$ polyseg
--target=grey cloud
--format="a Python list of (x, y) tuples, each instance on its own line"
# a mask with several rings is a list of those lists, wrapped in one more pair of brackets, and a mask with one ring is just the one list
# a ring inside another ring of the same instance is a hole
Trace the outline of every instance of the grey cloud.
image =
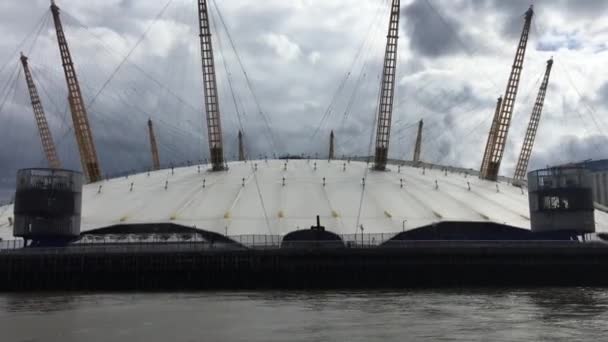
[(540, 153), (533, 153), (530, 163), (530, 169), (534, 169), (543, 168), (547, 166), (557, 165), (569, 162), (575, 162), (590, 159), (601, 159), (606, 158), (606, 152), (604, 147), (608, 145), (608, 137), (596, 135), (581, 138), (573, 136), (568, 136), (562, 137), (553, 145), (544, 152)]
[(530, 5), (533, 4), (535, 12), (535, 21), (541, 21), (533, 25), (533, 33), (537, 28), (544, 29), (548, 24), (546, 22), (552, 14), (558, 12), (569, 20), (575, 20), (583, 18), (588, 19), (593, 19), (602, 17), (608, 10), (608, 4), (603, 0), (589, 0), (585, 1), (571, 0), (511, 0), (507, 1), (493, 0), (474, 0), (469, 3), (471, 7), (477, 11), (481, 17), (486, 13), (498, 14), (500, 19), (499, 23), (502, 35), (513, 40), (518, 39), (520, 34), (523, 23), (523, 15)]
[(562, 0), (563, 4), (567, 8), (568, 12), (575, 14), (576, 16), (583, 17), (599, 18), (605, 15), (608, 11), (608, 4), (603, 0), (588, 0), (584, 1), (572, 0)]
[[(361, 80), (362, 60), (351, 70), (347, 70), (364, 37), (353, 33), (355, 24), (367, 23), (367, 15), (356, 8), (362, 1), (346, 2), (340, 18), (353, 25), (323, 27), (319, 22), (324, 18), (309, 18), (302, 14), (305, 10), (287, 6), (259, 6), (259, 1), (218, 2), (260, 104), (271, 124), (275, 148), (223, 30), (214, 33), (214, 39), (221, 38), (223, 49), (215, 45), (226, 158), (236, 156), (236, 132), (240, 128), (222, 59), (226, 59), (245, 131), (246, 147), (250, 156), (281, 154), (326, 154), (329, 130), (335, 130), (339, 154), (364, 154), (368, 152), (376, 106), (385, 34), (382, 26), (374, 46), (366, 45), (361, 59), (368, 62)], [(403, 8), (401, 37), (399, 75), (391, 141), (391, 156), (411, 158), (415, 127), (407, 126), (421, 118), (425, 119), (424, 160), (478, 168), (496, 98), (504, 89), (504, 82), (499, 82), (499, 90), (487, 89), (472, 60), (481, 57), (505, 78), (522, 24), (521, 16), (529, 5), (528, 1), (449, 1), (429, 0), (449, 23), (445, 26), (425, 1), (416, 0)], [(195, 5), (189, 2), (175, 2), (162, 17), (169, 26), (182, 23), (190, 29), (176, 38), (170, 31), (147, 37), (89, 110), (103, 171), (110, 174), (150, 167), (146, 125), (147, 118), (154, 119), (162, 162), (166, 164), (202, 159), (208, 156), (202, 99)], [(109, 43), (111, 49), (129, 49), (165, 2), (124, 0), (114, 7), (100, 1), (60, 0), (63, 10), (99, 34), (111, 33), (123, 38)], [(13, 101), (11, 113), (24, 112), (19, 122), (8, 122), (0, 116), (0, 178), (6, 180), (0, 187), (0, 199), (10, 196), (15, 170), (20, 167), (43, 166), (44, 162), (24, 88), (19, 88), (19, 101)], [(73, 135), (68, 133), (60, 118), (64, 115), (66, 91), (53, 31), (50, 26), (42, 33), (32, 57), (32, 64), (42, 73), (37, 80), (48, 88), (59, 108), (55, 109), (46, 96), (42, 99), (51, 121), (51, 127), (58, 140), (65, 135), (59, 146), (61, 158), (68, 167), (80, 169)], [(108, 52), (91, 34), (66, 15), (66, 30), (86, 100), (90, 101), (122, 59), (113, 52)], [(0, 63), (15, 56), (7, 55), (35, 23), (36, 17), (48, 8), (48, 0), (38, 0), (21, 5), (0, 4), (0, 31), (4, 36), (0, 44)], [(575, 2), (535, 1), (540, 18), (557, 14), (579, 23), (587, 23), (604, 10), (603, 2), (577, 2), (581, 7), (571, 9)], [(323, 57), (314, 65), (305, 58), (284, 62), (263, 40), (265, 34), (284, 35), (301, 49), (303, 57), (316, 50)], [(331, 114), (315, 137), (311, 138), (334, 92), (348, 71), (353, 74), (338, 96)], [(538, 156), (539, 163), (548, 163), (561, 147), (545, 145)], [(521, 138), (511, 132), (508, 156), (512, 159)], [(608, 105), (608, 86), (604, 86), (593, 100)], [(480, 30), (500, 34), (499, 41), (490, 41)], [(470, 57), (457, 40), (462, 40), (473, 53)], [(342, 121), (351, 96), (353, 97), (347, 120)], [(570, 144), (583, 147), (590, 142), (584, 139)], [(153, 53), (154, 48), (166, 48), (166, 55)], [(138, 67), (154, 77), (163, 87), (141, 72)], [(0, 76), (0, 88), (7, 77), (4, 71)], [(547, 20), (539, 23), (548, 28), (552, 23)], [(528, 51), (533, 51), (543, 47), (530, 45)], [(312, 5), (318, 7), (326, 3), (320, 0)], [(570, 112), (575, 103), (562, 110)], [(575, 147), (569, 157), (577, 157)], [(494, 23), (483, 21), (490, 16)], [(524, 125), (523, 120), (512, 125)], [(564, 128), (554, 135), (564, 134)]]
[(409, 38), (411, 49), (421, 54), (422, 56), (435, 57), (453, 53), (459, 52), (463, 49), (454, 38), (461, 39), (461, 23), (450, 17), (444, 15), (445, 24), (439, 20), (439, 18), (427, 2), (423, 0), (416, 0), (403, 9), (403, 17), (402, 21)]
[(605, 82), (599, 89), (596, 96), (596, 103), (597, 103), (604, 107), (608, 109), (608, 82)]

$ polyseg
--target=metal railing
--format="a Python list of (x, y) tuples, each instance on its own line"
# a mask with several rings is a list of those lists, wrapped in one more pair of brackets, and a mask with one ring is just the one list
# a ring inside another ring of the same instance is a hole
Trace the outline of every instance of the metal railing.
[[(392, 238), (398, 233), (362, 233), (357, 234), (344, 234), (338, 235), (346, 245), (355, 246), (378, 246)], [(263, 235), (245, 235), (227, 236), (232, 240), (247, 247), (254, 248), (280, 247), (281, 243), (283, 239), (283, 235)]]
[(220, 250), (243, 250), (245, 247), (235, 244), (201, 242), (159, 243), (134, 243), (123, 243), (117, 244), (109, 243), (78, 245), (70, 245), (59, 247), (35, 247), (4, 249), (0, 248), (0, 254), (18, 253), (21, 254), (107, 254), (116, 253), (142, 253), (146, 252), (151, 253), (171, 253), (190, 252)]
[[(177, 249), (187, 245), (189, 249), (196, 248), (204, 249), (213, 248), (238, 248), (265, 249), (280, 248), (284, 235), (239, 235), (226, 237), (233, 242), (221, 241), (211, 241), (206, 239), (200, 234), (119, 234), (97, 235), (84, 235), (76, 241), (70, 243), (66, 246), (54, 247), (31, 247), (39, 250), (43, 248), (48, 249), (68, 249), (72, 251), (76, 250), (105, 248), (107, 250), (128, 249), (146, 249), (155, 248), (162, 249), (166, 246)], [(344, 246), (355, 248), (366, 248), (378, 246), (393, 237), (396, 233), (382, 233), (380, 234), (350, 234), (340, 235)], [(23, 239), (15, 239), (11, 240), (0, 240), (0, 252), (23, 249), (25, 245)], [(336, 241), (289, 241), (290, 246), (300, 245), (305, 246), (320, 245), (329, 245), (336, 246)]]
[(359, 234), (356, 241), (353, 236), (345, 235), (342, 241), (338, 240), (316, 241), (282, 241), (282, 237), (277, 235), (251, 235), (235, 237), (234, 242), (225, 242), (198, 240), (192, 239), (187, 241), (149, 240), (134, 240), (118, 242), (116, 240), (100, 239), (69, 244), (65, 246), (47, 247), (25, 247), (23, 240), (10, 240), (0, 241), (0, 253), (9, 253), (13, 252), (37, 254), (45, 253), (56, 254), (110, 253), (133, 252), (186, 252), (220, 250), (226, 251), (251, 249), (258, 250), (274, 250), (284, 248), (317, 249), (315, 248), (336, 249), (344, 248), (361, 249), (384, 248), (528, 248), (533, 247), (570, 248), (589, 247), (608, 248), (608, 243), (600, 239), (596, 239), (584, 241), (568, 240), (386, 240), (374, 239), (376, 234), (363, 235)]
[(0, 251), (9, 250), (20, 249), (24, 247), (24, 241), (20, 239), (16, 239), (12, 240), (0, 240)]

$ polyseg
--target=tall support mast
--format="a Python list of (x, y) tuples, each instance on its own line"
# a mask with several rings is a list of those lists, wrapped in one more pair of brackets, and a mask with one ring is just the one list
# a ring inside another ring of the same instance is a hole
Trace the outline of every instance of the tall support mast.
[(23, 67), (27, 85), (29, 92), (36, 122), (44, 151), (50, 168), (61, 168), (61, 164), (57, 154), (55, 145), (48, 124), (43, 108), (43, 107), (28, 64), (28, 58), (22, 54), (20, 58)]
[(330, 140), (329, 147), (328, 160), (331, 160), (335, 158), (335, 136), (333, 130), (332, 130), (330, 134)]
[(206, 0), (198, 0), (201, 52), (202, 62), (205, 104), (211, 162), (213, 171), (220, 171), (225, 169), (224, 163), (223, 148), (221, 124), (214, 59), (207, 2)]
[(149, 139), (150, 141), (153, 170), (159, 170), (160, 168), (160, 161), (158, 148), (153, 126), (153, 123), (151, 119), (149, 119), (148, 122)]
[(60, 52), (68, 90), (68, 99), (72, 116), (73, 124), (80, 155), (82, 167), (85, 176), (89, 182), (96, 182), (101, 180), (101, 173), (96, 151), (90, 126), (80, 87), (76, 74), (67, 42), (62, 26), (59, 7), (51, 0), (51, 8)]
[(388, 152), (393, 105), (395, 81), (396, 75), (397, 49), (399, 25), (400, 7), (400, 0), (392, 0), (391, 12), (387, 38), (381, 88), (376, 137), (374, 169), (380, 171), (385, 170), (388, 156)]
[(414, 163), (419, 163), (420, 161), (421, 149), (422, 139), (423, 121), (422, 118), (419, 122), (416, 141), (415, 143), (415, 147), (414, 151), (413, 160)]
[(541, 116), (550, 75), (553, 63), (553, 58), (547, 61), (546, 70), (536, 100), (531, 116), (522, 148), (519, 157), (513, 179), (514, 184), (520, 183), (525, 179), (529, 161), (533, 147)]
[(243, 135), (241, 131), (239, 129), (238, 136), (238, 160), (241, 161), (245, 161), (244, 143), (243, 139)]
[(482, 161), (482, 164), (480, 168), (480, 176), (487, 173), (488, 165), (492, 147), (494, 144), (496, 133), (498, 118), (499, 117), (502, 103), (502, 97), (498, 97), (496, 107), (488, 137)]
[(512, 68), (499, 116), (498, 116), (495, 128), (496, 128), (489, 154), (488, 164), (485, 172), (481, 173), (481, 178), (494, 181), (497, 179), (503, 156), (513, 111), (513, 107), (515, 102), (527, 44), (533, 13), (532, 5), (525, 14), (525, 21)]

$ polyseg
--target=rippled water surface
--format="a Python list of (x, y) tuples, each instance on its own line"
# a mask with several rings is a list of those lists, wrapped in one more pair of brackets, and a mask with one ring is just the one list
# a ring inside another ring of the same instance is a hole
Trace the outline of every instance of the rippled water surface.
[(608, 340), (608, 289), (572, 288), (568, 289), (473, 290), (453, 290), (373, 292), (234, 292), (163, 294), (0, 294), (0, 341), (148, 341), (415, 341), (419, 340), (448, 341), (549, 341)]

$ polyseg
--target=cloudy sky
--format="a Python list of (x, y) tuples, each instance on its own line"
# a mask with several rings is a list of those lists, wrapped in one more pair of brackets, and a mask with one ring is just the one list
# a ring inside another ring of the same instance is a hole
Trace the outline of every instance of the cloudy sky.
[[(249, 156), (314, 153), (326, 157), (329, 130), (336, 131), (338, 154), (369, 154), (387, 26), (389, 5), (387, 0), (248, 0), (210, 1), (226, 153), (227, 158), (235, 157), (237, 130), (244, 129)], [(196, 0), (59, 0), (66, 32), (85, 98), (103, 171), (112, 174), (147, 168), (151, 164), (146, 126), (149, 117), (155, 122), (163, 164), (200, 160), (208, 155), (204, 120)], [(417, 120), (425, 119), (422, 159), (431, 162), (478, 168), (497, 97), (503, 94), (529, 1), (451, 0), (403, 0), (402, 4), (397, 87), (390, 150), (391, 157), (411, 159)], [(605, 67), (608, 56), (608, 4), (604, 0), (586, 1), (534, 1), (535, 15), (501, 174), (512, 174), (547, 59), (556, 59), (530, 167), (606, 156), (608, 89)], [(67, 94), (47, 0), (7, 0), (0, 3), (0, 200), (11, 198), (16, 168), (45, 165), (18, 58), (19, 50), (27, 53), (63, 164), (69, 168), (80, 168), (66, 100)]]

